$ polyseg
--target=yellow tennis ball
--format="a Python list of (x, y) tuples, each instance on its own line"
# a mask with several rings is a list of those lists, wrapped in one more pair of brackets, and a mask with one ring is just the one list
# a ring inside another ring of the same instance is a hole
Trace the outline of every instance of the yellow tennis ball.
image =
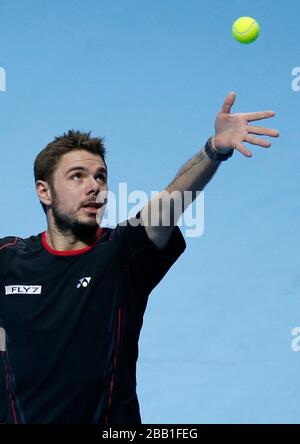
[(257, 38), (259, 34), (260, 30), (259, 24), (254, 18), (250, 17), (240, 17), (233, 23), (232, 30), (233, 35), (237, 41), (241, 43), (246, 44), (254, 42)]

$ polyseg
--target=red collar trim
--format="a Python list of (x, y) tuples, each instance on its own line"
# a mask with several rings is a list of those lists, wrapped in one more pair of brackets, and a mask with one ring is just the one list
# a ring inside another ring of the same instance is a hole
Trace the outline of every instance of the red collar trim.
[(44, 247), (49, 253), (60, 256), (70, 256), (75, 255), (82, 254), (92, 249), (100, 239), (102, 234), (102, 229), (103, 228), (99, 227), (97, 233), (97, 239), (92, 245), (85, 247), (81, 249), (73, 250), (68, 250), (62, 251), (53, 249), (47, 242), (46, 236), (46, 232), (45, 230), (42, 234), (42, 243)]

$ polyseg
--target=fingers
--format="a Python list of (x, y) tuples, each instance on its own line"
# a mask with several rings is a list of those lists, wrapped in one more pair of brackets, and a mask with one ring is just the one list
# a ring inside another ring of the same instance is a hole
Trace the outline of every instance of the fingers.
[(279, 135), (279, 131), (275, 129), (264, 128), (259, 126), (254, 126), (248, 125), (247, 128), (248, 133), (251, 134), (264, 135), (272, 137), (278, 137)]
[(233, 105), (235, 101), (236, 95), (234, 92), (230, 92), (225, 99), (224, 103), (221, 109), (221, 113), (224, 113), (229, 114)]
[(253, 145), (256, 145), (267, 148), (271, 146), (271, 144), (269, 141), (252, 136), (248, 134), (245, 138), (244, 141), (245, 141)]
[(263, 119), (272, 117), (276, 114), (275, 113), (274, 111), (260, 111), (262, 112), (257, 112), (243, 113), (243, 115), (247, 120), (248, 121), (262, 120)]
[(252, 152), (247, 149), (246, 148), (242, 143), (237, 143), (235, 148), (239, 151), (244, 155), (247, 157), (252, 157)]

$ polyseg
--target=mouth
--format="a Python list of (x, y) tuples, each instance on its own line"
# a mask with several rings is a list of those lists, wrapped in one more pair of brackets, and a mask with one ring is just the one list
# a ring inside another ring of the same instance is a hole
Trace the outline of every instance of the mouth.
[(97, 213), (100, 208), (104, 205), (104, 203), (90, 202), (84, 205), (83, 204), (83, 209), (84, 209), (86, 213), (95, 214)]

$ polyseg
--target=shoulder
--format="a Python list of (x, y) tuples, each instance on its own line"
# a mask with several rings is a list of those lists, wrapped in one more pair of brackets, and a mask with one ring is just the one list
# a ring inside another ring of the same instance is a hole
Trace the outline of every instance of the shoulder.
[[(163, 245), (157, 245), (147, 231), (140, 217), (140, 212), (138, 212), (136, 216), (121, 222), (114, 228), (102, 228), (102, 233), (101, 240), (112, 240), (116, 242), (120, 245), (122, 251), (133, 253), (137, 251), (147, 254), (151, 251), (158, 256), (174, 256), (178, 257), (186, 248), (186, 243), (182, 234), (178, 226), (172, 227), (168, 234), (166, 241), (164, 241)], [(158, 227), (162, 229), (166, 227)]]
[(14, 236), (7, 236), (3, 238), (0, 238), (0, 251), (1, 251), (7, 248), (10, 248), (16, 245), (17, 241), (18, 238)]
[(29, 248), (33, 248), (35, 244), (39, 241), (41, 234), (37, 235), (31, 236), (27, 238), (22, 238), (18, 236), (5, 236), (7, 237), (0, 238), (0, 254), (6, 251), (11, 250), (25, 250)]

